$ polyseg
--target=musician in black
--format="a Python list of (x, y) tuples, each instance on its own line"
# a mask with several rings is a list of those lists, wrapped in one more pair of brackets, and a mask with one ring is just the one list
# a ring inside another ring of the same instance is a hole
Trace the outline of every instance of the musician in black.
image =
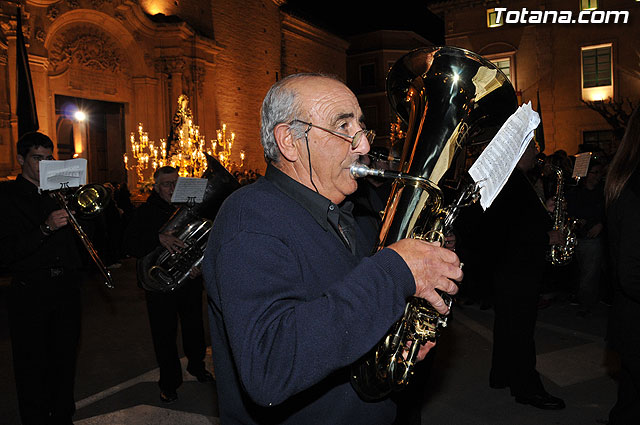
[(536, 147), (533, 140), (522, 156), (515, 169), (500, 193), (485, 213), (483, 227), (488, 233), (485, 239), (491, 243), (491, 251), (501, 259), (488, 270), (492, 274), (495, 314), (493, 336), (493, 348), (489, 387), (497, 389), (509, 388), (517, 403), (532, 405), (537, 408), (551, 410), (564, 409), (564, 401), (549, 394), (545, 389), (536, 367), (536, 353), (534, 336), (538, 301), (542, 284), (546, 253), (550, 246), (562, 242), (561, 232), (552, 229), (552, 221), (544, 204), (538, 197), (526, 175), (535, 167)]
[(53, 159), (53, 141), (43, 133), (34, 132), (23, 135), (17, 142), (17, 160), (23, 170), (16, 179), (0, 185), (0, 219), (3, 224), (0, 229), (0, 260), (12, 275), (8, 296), (9, 325), (13, 354), (13, 361), (20, 415), (23, 424), (70, 424), (75, 410), (73, 393), (77, 346), (80, 333), (81, 309), (80, 285), (82, 260), (81, 251), (68, 220), (68, 215), (49, 194), (39, 193), (39, 161)]
[[(203, 292), (202, 280), (198, 269), (193, 269), (191, 276), (183, 286), (170, 293), (157, 292), (152, 288), (144, 288), (139, 275), (138, 282), (145, 292), (154, 349), (160, 372), (159, 386), (161, 391), (160, 396), (163, 403), (171, 403), (177, 401), (177, 389), (183, 381), (176, 340), (179, 317), (181, 323), (183, 346), (184, 352), (188, 360), (187, 371), (201, 382), (213, 382), (214, 378), (205, 368), (204, 360), (206, 347), (202, 312)], [(166, 165), (155, 172), (153, 190), (145, 203), (136, 209), (124, 235), (124, 252), (141, 259), (161, 245), (172, 253), (184, 247), (183, 242), (176, 236), (166, 233), (159, 233), (160, 228), (167, 222), (176, 209), (170, 202), (178, 177), (177, 169)]]

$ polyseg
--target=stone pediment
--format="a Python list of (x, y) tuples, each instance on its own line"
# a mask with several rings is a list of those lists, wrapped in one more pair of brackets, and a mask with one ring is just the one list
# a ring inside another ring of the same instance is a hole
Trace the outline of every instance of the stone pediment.
[(49, 50), (50, 74), (54, 75), (62, 73), (70, 67), (109, 73), (128, 73), (129, 65), (123, 50), (111, 36), (94, 25), (82, 25), (80, 26), (73, 26), (57, 34)]

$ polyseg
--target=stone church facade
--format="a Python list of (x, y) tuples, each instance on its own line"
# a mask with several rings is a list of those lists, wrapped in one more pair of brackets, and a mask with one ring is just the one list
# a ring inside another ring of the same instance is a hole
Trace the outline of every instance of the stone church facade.
[[(157, 142), (168, 135), (178, 96), (186, 93), (196, 123), (207, 141), (215, 138), (223, 123), (236, 135), (237, 156), (240, 149), (245, 151), (245, 167), (262, 171), (265, 167), (259, 137), (259, 112), (262, 99), (269, 87), (282, 76), (297, 72), (327, 72), (345, 79), (347, 41), (281, 11), (282, 0), (37, 0), (9, 1), (0, 4), (0, 136), (0, 179), (19, 173), (15, 149), (17, 135), (15, 42), (17, 3), (23, 4), (22, 30), (26, 40), (41, 132), (50, 136), (56, 145), (54, 154), (61, 160), (75, 156), (88, 158), (89, 179), (97, 182), (135, 180), (132, 172), (125, 173), (122, 154), (130, 153), (129, 136), (142, 123), (150, 138)], [(79, 107), (88, 114), (88, 122), (76, 122), (71, 114)]]

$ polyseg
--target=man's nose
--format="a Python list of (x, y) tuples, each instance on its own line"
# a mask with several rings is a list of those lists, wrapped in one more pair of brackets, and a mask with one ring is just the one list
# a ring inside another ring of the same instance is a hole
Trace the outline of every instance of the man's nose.
[(362, 139), (359, 143), (354, 152), (359, 154), (360, 155), (366, 155), (370, 150), (370, 143), (367, 137), (362, 137)]

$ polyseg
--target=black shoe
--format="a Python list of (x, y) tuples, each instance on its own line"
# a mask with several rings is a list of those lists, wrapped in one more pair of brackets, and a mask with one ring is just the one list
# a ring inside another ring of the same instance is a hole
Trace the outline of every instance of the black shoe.
[(492, 307), (492, 303), (488, 301), (482, 301), (479, 308), (481, 309), (479, 310), (487, 310), (491, 308)]
[(198, 382), (205, 383), (210, 383), (215, 382), (215, 378), (210, 372), (205, 370), (201, 373), (197, 375), (193, 375), (197, 378)]
[(163, 404), (171, 404), (177, 401), (178, 400), (178, 396), (176, 392), (168, 392), (161, 391), (160, 394), (160, 398)]
[(559, 398), (552, 396), (544, 391), (543, 393), (531, 395), (532, 396), (516, 396), (515, 399), (518, 403), (531, 405), (537, 408), (547, 410), (559, 410), (565, 408), (565, 404), (563, 400)]
[(498, 380), (490, 379), (489, 384), (490, 388), (495, 389), (503, 389), (509, 387), (509, 385), (507, 381), (503, 380)]

